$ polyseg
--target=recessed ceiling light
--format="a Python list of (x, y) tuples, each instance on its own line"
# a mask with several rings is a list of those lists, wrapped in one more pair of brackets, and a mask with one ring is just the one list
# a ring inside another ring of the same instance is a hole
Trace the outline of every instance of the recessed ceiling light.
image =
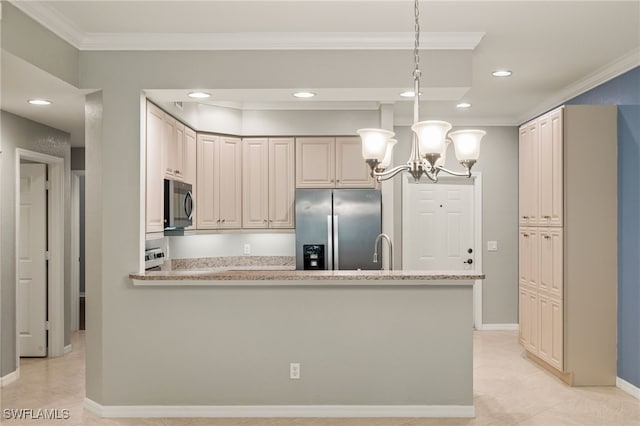
[(458, 108), (464, 109), (472, 107), (471, 106), (471, 104), (467, 102), (462, 102), (458, 104), (455, 106)]
[(209, 93), (199, 91), (189, 92), (188, 95), (189, 97), (197, 99), (203, 99), (208, 98), (212, 95)]
[(33, 105), (43, 106), (52, 104), (52, 102), (48, 100), (42, 99), (31, 99), (27, 102)]
[(294, 97), (301, 98), (311, 98), (316, 96), (316, 93), (311, 92), (307, 91), (301, 91), (293, 94)]
[[(412, 98), (415, 96), (415, 92), (413, 91), (407, 91), (400, 93), (400, 95), (401, 97)], [(422, 95), (422, 93), (419, 94)]]
[(492, 75), (496, 77), (508, 77), (512, 75), (512, 72), (508, 70), (497, 70), (493, 72), (492, 71)]

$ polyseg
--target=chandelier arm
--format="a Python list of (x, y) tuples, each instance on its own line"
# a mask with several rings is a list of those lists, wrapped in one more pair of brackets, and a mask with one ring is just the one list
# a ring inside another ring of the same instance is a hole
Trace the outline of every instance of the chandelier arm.
[(451, 175), (456, 176), (462, 177), (466, 177), (470, 178), (472, 176), (471, 174), (471, 170), (470, 168), (466, 168), (466, 172), (456, 172), (445, 168), (441, 166), (436, 166), (435, 169), (439, 171), (443, 171)]
[(407, 164), (402, 165), (380, 172), (372, 169), (371, 176), (375, 178), (380, 182), (380, 181), (389, 179), (393, 177), (399, 173), (404, 171), (408, 171), (412, 168)]

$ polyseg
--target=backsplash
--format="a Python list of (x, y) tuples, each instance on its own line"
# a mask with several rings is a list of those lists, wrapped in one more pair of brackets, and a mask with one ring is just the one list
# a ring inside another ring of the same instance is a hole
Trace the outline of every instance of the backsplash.
[(236, 256), (240, 257), (271, 256), (295, 256), (295, 232), (283, 232), (281, 233), (229, 233), (176, 236), (165, 237), (168, 241), (168, 256), (172, 259), (184, 259), (207, 258)]

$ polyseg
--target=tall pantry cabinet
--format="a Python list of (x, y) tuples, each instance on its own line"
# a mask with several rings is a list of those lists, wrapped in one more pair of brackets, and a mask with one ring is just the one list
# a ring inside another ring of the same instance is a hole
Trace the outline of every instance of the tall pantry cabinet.
[(519, 189), (519, 303), (520, 341), (532, 359), (546, 367), (571, 385), (615, 385), (617, 346), (617, 107), (610, 105), (566, 105), (520, 126)]

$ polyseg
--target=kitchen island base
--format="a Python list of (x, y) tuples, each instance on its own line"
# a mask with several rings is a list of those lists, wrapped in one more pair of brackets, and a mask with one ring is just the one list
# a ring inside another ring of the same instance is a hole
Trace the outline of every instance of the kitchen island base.
[[(131, 287), (132, 296), (158, 308), (155, 315), (141, 318), (132, 331), (151, 352), (141, 353), (125, 346), (120, 374), (137, 380), (126, 380), (127, 386), (109, 404), (87, 400), (86, 408), (101, 416), (268, 417), (473, 417), (472, 294), (473, 280), (432, 281), (384, 280), (374, 281), (318, 281), (314, 282), (234, 281), (222, 287), (218, 281), (210, 286), (184, 286), (179, 282)], [(299, 363), (300, 379), (290, 379), (290, 363)]]

